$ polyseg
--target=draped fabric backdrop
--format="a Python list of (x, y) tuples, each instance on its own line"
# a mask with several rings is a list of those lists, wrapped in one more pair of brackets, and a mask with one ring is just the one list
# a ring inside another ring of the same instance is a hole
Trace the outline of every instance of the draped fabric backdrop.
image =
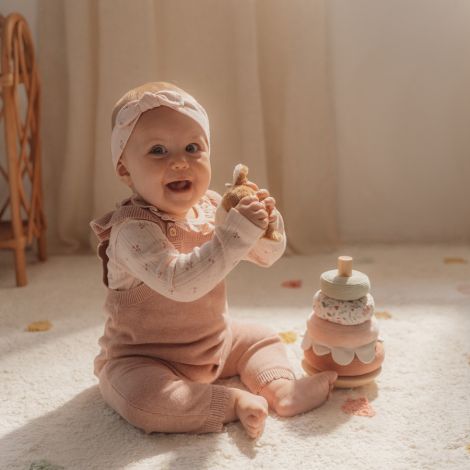
[(110, 114), (115, 101), (127, 90), (148, 81), (170, 81), (187, 90), (206, 108), (210, 118), (212, 139), (211, 156), (213, 174), (211, 188), (223, 193), (225, 182), (230, 181), (234, 164), (242, 161), (250, 167), (250, 178), (269, 190), (276, 199), (286, 223), (290, 250), (295, 253), (308, 253), (334, 246), (337, 241), (336, 172), (327, 57), (326, 0), (135, 0), (40, 0), (38, 7), (38, 47), (43, 87), (43, 129), (44, 181), (51, 250), (75, 252), (97, 246), (87, 224), (92, 218), (114, 208), (116, 202), (130, 195), (129, 190), (115, 177), (110, 158)]

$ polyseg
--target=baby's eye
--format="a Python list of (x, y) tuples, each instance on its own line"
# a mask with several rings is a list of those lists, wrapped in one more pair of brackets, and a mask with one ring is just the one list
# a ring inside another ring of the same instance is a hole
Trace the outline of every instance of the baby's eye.
[(167, 151), (164, 146), (160, 145), (157, 145), (151, 148), (150, 153), (158, 155), (162, 155), (166, 154)]
[(194, 143), (193, 143), (186, 145), (186, 151), (190, 153), (196, 153), (199, 149), (199, 148), (198, 144)]

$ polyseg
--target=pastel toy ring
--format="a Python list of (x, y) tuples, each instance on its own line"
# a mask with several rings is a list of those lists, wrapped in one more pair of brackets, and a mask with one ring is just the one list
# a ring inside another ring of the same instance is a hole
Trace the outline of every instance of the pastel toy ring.
[(354, 349), (370, 343), (378, 338), (379, 333), (377, 320), (374, 316), (369, 320), (357, 325), (346, 326), (330, 322), (319, 317), (314, 311), (310, 316), (307, 322), (307, 331), (312, 343), (314, 343), (332, 348), (339, 348)]
[(370, 293), (358, 299), (352, 300), (340, 300), (329, 297), (319, 290), (315, 294), (313, 298), (313, 307), (316, 315), (325, 320), (335, 323), (345, 325), (356, 325), (364, 322), (370, 319), (374, 313), (374, 299)]
[(320, 290), (327, 296), (339, 300), (355, 300), (365, 296), (370, 292), (370, 282), (368, 276), (361, 272), (353, 270), (350, 276), (342, 276), (338, 275), (338, 270), (334, 269), (321, 274), (320, 279)]

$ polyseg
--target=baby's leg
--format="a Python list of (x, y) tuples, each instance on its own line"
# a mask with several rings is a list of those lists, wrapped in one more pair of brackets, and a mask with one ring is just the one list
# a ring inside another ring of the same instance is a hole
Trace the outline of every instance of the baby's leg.
[(126, 357), (112, 360), (105, 365), (100, 374), (99, 386), (104, 399), (115, 411), (129, 422), (147, 433), (156, 432), (191, 432), (195, 433), (220, 432), (224, 423), (236, 405), (234, 390), (223, 386), (187, 381), (178, 376), (164, 364), (154, 359), (145, 357)]
[(315, 408), (323, 403), (328, 397), (337, 375), (335, 372), (326, 372), (315, 376), (296, 379), (288, 359), (286, 350), (279, 337), (272, 329), (265, 326), (251, 323), (234, 322), (232, 327), (234, 340), (231, 354), (228, 359), (226, 368), (222, 371), (224, 375), (239, 374), (243, 383), (247, 386), (249, 390), (266, 398), (270, 407), (278, 414), (282, 416), (292, 416)]

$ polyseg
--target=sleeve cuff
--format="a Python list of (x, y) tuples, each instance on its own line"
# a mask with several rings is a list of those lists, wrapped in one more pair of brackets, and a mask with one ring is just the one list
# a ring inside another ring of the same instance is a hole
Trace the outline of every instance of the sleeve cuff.
[(248, 219), (238, 212), (235, 208), (231, 208), (226, 217), (224, 223), (225, 227), (229, 230), (237, 231), (242, 238), (247, 239), (258, 240), (265, 231), (265, 229), (259, 227), (253, 223)]

